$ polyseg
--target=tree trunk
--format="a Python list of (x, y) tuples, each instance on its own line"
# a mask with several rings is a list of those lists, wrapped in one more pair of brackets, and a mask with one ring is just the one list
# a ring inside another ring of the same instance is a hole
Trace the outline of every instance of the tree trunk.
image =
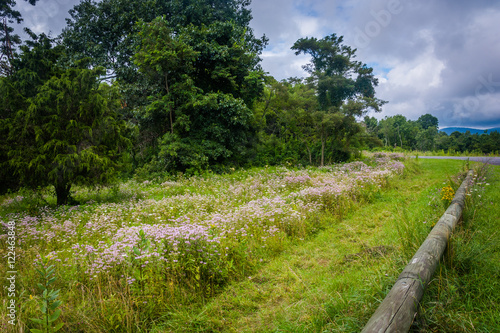
[(309, 160), (309, 164), (312, 165), (312, 155), (311, 150), (307, 144), (306, 143), (306, 148), (308, 152)]
[(325, 140), (322, 140), (321, 145), (321, 161), (320, 166), (323, 167), (324, 165), (324, 156), (325, 144)]
[(403, 145), (402, 142), (402, 138), (400, 133), (400, 129), (398, 125), (398, 133), (400, 141), (400, 145), (401, 149)]
[[(169, 110), (170, 126), (170, 130), (173, 135), (173, 119), (172, 112), (172, 108), (169, 104)], [(168, 77), (168, 73), (165, 73), (165, 86), (167, 95), (169, 95)]]
[(68, 201), (70, 196), (70, 192), (71, 184), (58, 184), (54, 186), (56, 187), (55, 188), (57, 200), (57, 205), (64, 205), (68, 204)]

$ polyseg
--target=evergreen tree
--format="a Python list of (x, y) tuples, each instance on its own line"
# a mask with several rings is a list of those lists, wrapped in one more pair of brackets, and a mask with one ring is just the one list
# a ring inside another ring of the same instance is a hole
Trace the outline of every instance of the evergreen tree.
[(19, 177), (22, 185), (31, 188), (54, 185), (58, 205), (70, 203), (70, 187), (74, 184), (92, 185), (104, 184), (112, 180), (120, 166), (120, 157), (129, 143), (125, 136), (126, 127), (124, 122), (117, 119), (117, 110), (120, 102), (115, 98), (110, 98), (109, 87), (99, 84), (99, 78), (105, 72), (98, 68), (94, 70), (71, 68), (64, 71), (61, 75), (50, 78), (40, 87), (36, 96), (28, 100), (29, 106), (25, 109), (17, 110), (10, 127), (8, 140), (13, 144), (8, 154), (9, 162)]

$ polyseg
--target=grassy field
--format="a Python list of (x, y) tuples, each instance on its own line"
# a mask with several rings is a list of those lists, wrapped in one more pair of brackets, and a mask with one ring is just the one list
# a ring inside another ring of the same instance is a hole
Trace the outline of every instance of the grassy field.
[[(63, 332), (355, 332), (361, 329), (444, 209), (440, 190), (447, 185), (457, 188), (466, 165), (463, 161), (413, 160), (402, 164), (394, 154), (395, 160), (385, 157), (333, 167), (298, 169), (281, 167), (238, 171), (229, 175), (202, 177), (161, 182), (127, 183), (95, 193), (80, 189), (74, 196), (82, 205), (54, 209), (52, 199), (46, 195), (42, 206), (37, 198), (21, 194), (4, 198), (0, 212), (5, 231), (0, 240), (2, 258), (11, 250), (16, 251), (16, 330), (9, 323), (9, 316), (0, 317), (1, 331), (17, 331), (35, 328), (62, 326)], [(491, 247), (491, 255), (484, 252), (485, 240), (498, 244), (496, 236), (487, 233), (498, 228), (498, 220), (486, 220), (487, 211), (496, 210), (498, 217), (498, 169), (472, 193), (464, 224), (453, 243), (454, 259), (444, 263), (424, 300), (424, 307), (414, 326), (414, 331), (448, 331), (444, 327), (464, 326), (464, 332), (473, 331), (463, 320), (492, 331), (498, 314), (490, 303), (475, 301), (476, 290), (466, 289), (470, 305), (457, 318), (442, 297), (453, 290), (456, 268), (474, 267), (470, 273), (479, 279), (487, 274), (498, 274), (498, 245)], [(469, 263), (479, 252), (484, 260), (478, 267), (489, 267), (486, 272)], [(5, 311), (12, 300), (5, 287), (0, 294)], [(8, 249), (8, 232), (15, 228), (16, 247)], [(498, 301), (498, 292), (482, 289), (494, 301)], [(460, 259), (461, 246), (472, 246), (467, 255)], [(462, 299), (455, 296), (456, 307), (461, 309)], [(39, 305), (47, 301), (47, 312)], [(443, 316), (451, 319), (441, 326)], [(488, 238), (476, 238), (484, 231)], [(482, 311), (474, 316), (476, 308)]]

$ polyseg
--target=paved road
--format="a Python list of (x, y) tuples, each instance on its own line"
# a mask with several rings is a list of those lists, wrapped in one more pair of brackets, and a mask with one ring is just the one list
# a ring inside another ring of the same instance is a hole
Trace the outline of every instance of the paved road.
[(441, 159), (452, 159), (465, 160), (469, 159), (470, 161), (474, 161), (486, 163), (494, 165), (500, 165), (500, 157), (465, 157), (445, 156), (419, 156), (419, 158)]

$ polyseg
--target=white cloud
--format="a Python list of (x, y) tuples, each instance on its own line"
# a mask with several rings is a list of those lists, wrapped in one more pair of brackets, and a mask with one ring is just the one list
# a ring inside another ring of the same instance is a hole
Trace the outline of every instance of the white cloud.
[(314, 17), (295, 16), (292, 20), (297, 27), (298, 27), (300, 36), (317, 36), (320, 31), (319, 24), (318, 20)]

